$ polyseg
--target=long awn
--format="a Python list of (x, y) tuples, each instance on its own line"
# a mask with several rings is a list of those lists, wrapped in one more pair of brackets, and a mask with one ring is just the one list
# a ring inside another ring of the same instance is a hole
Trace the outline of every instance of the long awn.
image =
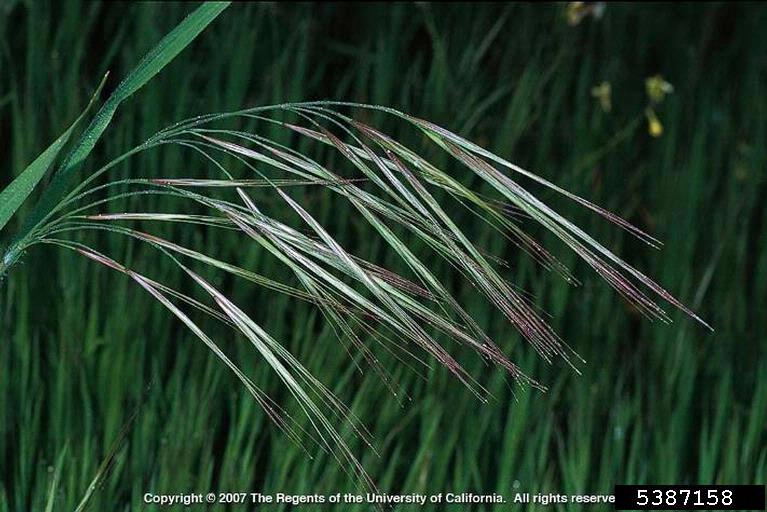
[[(546, 389), (512, 362), (430, 269), (432, 264), (412, 249), (416, 240), (430, 249), (429, 253), (445, 260), (493, 304), (548, 363), (559, 357), (575, 369), (578, 356), (549, 326), (524, 292), (502, 277), (497, 260), (478, 247), (458, 225), (442, 197), (448, 197), (489, 224), (548, 269), (575, 284), (574, 276), (552, 254), (523, 230), (518, 216), (533, 220), (558, 237), (626, 299), (648, 317), (668, 322), (669, 316), (650, 294), (656, 295), (706, 325), (680, 301), (537, 198), (515, 180), (514, 175), (537, 182), (598, 213), (652, 247), (661, 243), (621, 218), (493, 154), (446, 129), (387, 107), (337, 102), (312, 102), (284, 104), (202, 116), (175, 124), (91, 174), (58, 202), (31, 232), (19, 252), (37, 244), (54, 244), (74, 251), (128, 276), (174, 314), (234, 372), (274, 422), (302, 447), (307, 440), (333, 455), (344, 467), (372, 485), (334, 424), (342, 420), (372, 447), (370, 437), (356, 417), (278, 341), (271, 337), (253, 318), (182, 260), (195, 261), (242, 279), (316, 305), (353, 357), (360, 356), (396, 396), (402, 391), (378, 359), (376, 347), (388, 351), (407, 364), (429, 364), (417, 354), (423, 350), (463, 382), (482, 401), (489, 394), (441, 342), (436, 332), (471, 348), (488, 361), (506, 370), (518, 384)], [(160, 237), (125, 225), (134, 221), (174, 223), (233, 231), (263, 248), (285, 265), (300, 286), (272, 278)], [(319, 187), (348, 202), (407, 268), (411, 278), (352, 254), (289, 192), (293, 186)], [(131, 269), (92, 248), (62, 236), (91, 230), (105, 231), (149, 244), (170, 260), (208, 295), (207, 303)], [(290, 422), (288, 413), (262, 391), (184, 309), (203, 312), (245, 336), (275, 373), (309, 420), (312, 432)], [(490, 198), (463, 184), (447, 166), (439, 167), (414, 150), (346, 113), (359, 111), (384, 113), (417, 129), (451, 157), (451, 166), (462, 165), (498, 193), (501, 199)], [(202, 157), (209, 169), (204, 177), (148, 177), (140, 179), (108, 179), (110, 172), (125, 159), (169, 145), (180, 147)], [(215, 128), (215, 123), (236, 121), (282, 128), (295, 137), (335, 152), (346, 165), (328, 165), (254, 130)], [(112, 213), (95, 211), (117, 201), (151, 195), (169, 196), (194, 207), (194, 211)], [(269, 190), (303, 223), (300, 229), (278, 219), (252, 194), (254, 189)], [(233, 164), (246, 175), (236, 177)]]

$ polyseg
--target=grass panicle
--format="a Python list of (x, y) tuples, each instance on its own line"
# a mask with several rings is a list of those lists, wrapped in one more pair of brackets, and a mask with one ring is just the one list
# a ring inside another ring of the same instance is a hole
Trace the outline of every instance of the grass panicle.
[[(431, 270), (430, 258), (441, 258), (454, 268), (509, 321), (547, 363), (559, 358), (577, 371), (580, 358), (547, 323), (527, 293), (506, 280), (499, 260), (477, 245), (455, 220), (454, 208), (465, 208), (514, 242), (543, 267), (578, 285), (571, 272), (525, 230), (525, 222), (535, 222), (558, 237), (644, 315), (666, 322), (670, 317), (640, 286), (701, 320), (670, 294), (533, 195), (506, 173), (513, 172), (563, 194), (607, 219), (654, 248), (659, 242), (619, 217), (572, 194), (434, 124), (388, 108), (337, 102), (309, 102), (277, 105), (198, 117), (170, 126), (91, 174), (55, 205), (46, 221), (37, 227), (28, 246), (48, 242), (71, 249), (131, 278), (181, 321), (233, 371), (278, 427), (310, 453), (306, 441), (329, 453), (365, 485), (373, 485), (336, 426), (340, 423), (353, 426), (353, 431), (372, 447), (374, 442), (346, 406), (279, 341), (271, 337), (253, 318), (253, 307), (238, 306), (189, 265), (193, 263), (316, 305), (360, 371), (370, 367), (395, 396), (405, 396), (393, 374), (379, 362), (378, 350), (385, 350), (404, 362), (426, 365), (425, 354), (449, 371), (483, 402), (491, 397), (481, 378), (466, 370), (445, 340), (467, 346), (483, 358), (507, 372), (518, 385), (546, 389), (513, 362)], [(129, 226), (136, 221), (146, 225), (171, 223), (239, 233), (244, 243), (255, 243), (285, 266), (292, 280), (263, 276), (211, 254)], [(326, 191), (340, 201), (347, 201), (399, 261), (396, 271), (348, 252), (327, 228), (290, 192), (298, 188)], [(229, 327), (248, 340), (288, 391), (310, 423), (312, 432), (291, 426), (281, 407), (254, 383), (184, 309), (195, 310)], [(175, 264), (204, 295), (198, 298), (136, 271), (93, 249), (63, 238), (91, 230), (106, 232), (149, 244)], [(200, 158), (208, 169), (205, 175), (183, 178), (151, 176), (138, 179), (110, 178), (110, 174), (123, 160), (173, 145)], [(452, 157), (450, 164), (440, 166), (379, 130), (352, 118), (347, 112), (379, 111), (422, 132), (432, 143)], [(302, 142), (322, 145), (333, 154), (328, 165), (255, 129), (216, 128), (215, 124), (255, 122), (262, 129), (278, 129)], [(164, 212), (128, 211), (110, 214), (109, 205), (127, 202), (140, 209), (142, 196), (172, 197), (178, 209)], [(452, 169), (464, 166), (496, 192), (492, 197), (462, 183)], [(293, 218), (274, 217), (265, 198), (284, 203)], [(428, 250), (415, 252), (414, 239)], [(371, 336), (377, 346), (362, 341)]]

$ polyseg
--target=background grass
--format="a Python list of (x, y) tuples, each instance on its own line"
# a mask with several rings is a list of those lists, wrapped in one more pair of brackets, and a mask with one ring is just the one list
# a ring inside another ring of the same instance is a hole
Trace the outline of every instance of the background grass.
[[(566, 188), (622, 215), (666, 242), (661, 252), (645, 248), (603, 221), (543, 191), (535, 190), (700, 312), (717, 330), (712, 336), (678, 314), (672, 327), (647, 322), (552, 239), (531, 226), (585, 282), (579, 290), (544, 272), (482, 224), (456, 213), (480, 244), (513, 263), (508, 278), (536, 294), (537, 302), (553, 315), (552, 324), (587, 361), (581, 377), (562, 364), (543, 365), (504, 320), (444, 265), (435, 268), (483, 327), (551, 391), (510, 394), (503, 374), (471, 359), (466, 364), (497, 397), (483, 406), (442, 368), (434, 367), (425, 379), (385, 360), (414, 399), (402, 407), (372, 372), (357, 375), (320, 314), (311, 306), (208, 274), (366, 420), (382, 456), (351, 440), (354, 450), (383, 492), (517, 492), (609, 493), (614, 483), (764, 483), (767, 479), (767, 356), (765, 349), (767, 290), (765, 144), (767, 137), (767, 8), (755, 5), (609, 5), (602, 20), (567, 26), (561, 5), (334, 5), (236, 4), (150, 84), (124, 106), (91, 159), (91, 166), (130, 148), (169, 123), (201, 113), (290, 100), (339, 99), (385, 104), (445, 125)], [(92, 497), (92, 510), (141, 510), (143, 492), (261, 491), (267, 493), (330, 493), (356, 490), (342, 469), (321, 453), (310, 459), (274, 428), (236, 379), (188, 332), (135, 284), (74, 254), (51, 248), (34, 248), (0, 288), (0, 511), (42, 510), (51, 496), (54, 510), (74, 510), (108, 454), (115, 452), (110, 469)], [(115, 4), (39, 1), (0, 4), (0, 184), (7, 184), (77, 115), (107, 68), (113, 72), (109, 88), (192, 7), (169, 3)], [(296, 192), (352, 253), (388, 264), (387, 252), (351, 214), (323, 191)], [(161, 226), (153, 231), (270, 275), (285, 271), (259, 250), (218, 232)], [(181, 286), (184, 278), (151, 250), (112, 236), (82, 238), (98, 249)], [(204, 170), (177, 151), (154, 152), (119, 167), (114, 176), (188, 176)], [(661, 72), (676, 88), (657, 110), (666, 132), (652, 139), (646, 130), (644, 78)], [(282, 391), (251, 349), (230, 336), (222, 340), (258, 383), (279, 396)], [(613, 111), (604, 113), (589, 89), (605, 79), (613, 83)], [(162, 202), (143, 201), (145, 211), (160, 210)], [(285, 208), (264, 195), (266, 208)], [(20, 213), (4, 235), (19, 228)]]

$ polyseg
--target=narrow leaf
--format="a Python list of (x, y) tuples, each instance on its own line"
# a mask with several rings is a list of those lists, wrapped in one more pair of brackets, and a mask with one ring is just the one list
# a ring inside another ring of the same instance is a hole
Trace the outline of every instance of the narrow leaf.
[(74, 168), (88, 156), (107, 127), (120, 104), (143, 86), (157, 74), (185, 48), (228, 6), (230, 2), (210, 2), (202, 5), (186, 18), (160, 41), (157, 46), (146, 55), (133, 70), (121, 83), (96, 115), (76, 147), (69, 156), (59, 172), (66, 172)]
[(86, 107), (68, 129), (60, 136), (0, 193), (0, 232), (16, 211), (31, 193), (50, 167), (78, 124), (98, 97), (105, 83), (107, 75), (105, 75)]

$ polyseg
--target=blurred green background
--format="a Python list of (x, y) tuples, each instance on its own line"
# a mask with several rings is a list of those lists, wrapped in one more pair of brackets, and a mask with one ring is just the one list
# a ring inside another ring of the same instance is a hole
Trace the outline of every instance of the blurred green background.
[[(767, 356), (765, 345), (767, 294), (767, 180), (767, 7), (754, 4), (608, 4), (602, 16), (568, 24), (567, 5), (470, 4), (312, 5), (238, 3), (232, 6), (154, 80), (122, 107), (90, 161), (103, 164), (172, 122), (198, 114), (294, 100), (335, 99), (388, 105), (444, 125), (567, 189), (624, 216), (666, 243), (660, 252), (643, 246), (603, 220), (539, 188), (531, 189), (690, 305), (717, 329), (712, 335), (676, 312), (672, 326), (648, 322), (562, 246), (529, 221), (526, 226), (571, 267), (584, 284), (578, 289), (543, 271), (485, 225), (463, 212), (456, 215), (479, 245), (513, 262), (507, 278), (533, 293), (555, 328), (586, 361), (580, 377), (566, 365), (542, 363), (498, 312), (476, 298), (469, 286), (445, 264), (434, 266), (482, 327), (549, 391), (510, 392), (504, 374), (469, 356), (461, 360), (497, 397), (484, 406), (443, 369), (433, 364), (426, 381), (390, 360), (385, 362), (414, 399), (401, 407), (373, 372), (357, 375), (329, 326), (312, 306), (220, 277), (215, 281), (354, 410), (374, 434), (380, 457), (349, 435), (351, 446), (382, 492), (497, 492), (511, 498), (515, 492), (609, 493), (615, 483), (764, 483), (767, 479)], [(75, 510), (96, 474), (104, 475), (89, 501), (90, 510), (143, 510), (142, 493), (229, 491), (324, 493), (355, 491), (355, 484), (333, 460), (318, 452), (310, 458), (275, 429), (233, 375), (153, 299), (125, 277), (63, 250), (37, 246), (0, 286), (0, 511)], [(109, 89), (192, 8), (191, 4), (6, 1), (0, 7), (0, 186), (7, 184), (76, 117), (106, 70), (111, 70)], [(309, 188), (298, 196), (353, 254), (387, 262), (387, 250), (325, 192)], [(285, 271), (254, 245), (215, 231), (163, 226), (152, 231), (270, 275)], [(152, 250), (112, 236), (82, 237), (94, 248), (178, 284), (184, 278)], [(192, 163), (179, 151), (158, 151), (119, 167), (115, 176), (190, 176)], [(230, 336), (220, 340), (257, 381), (279, 398), (286, 395), (252, 349)], [(664, 129), (658, 138), (647, 133), (645, 78), (660, 74), (675, 90), (653, 109)], [(607, 113), (591, 90), (604, 81), (610, 82), (612, 109)], [(3, 232), (4, 242), (18, 229), (27, 207)], [(375, 117), (369, 120), (397, 135), (398, 127)], [(267, 195), (261, 198), (266, 209), (286, 207)], [(147, 212), (163, 206), (155, 199), (141, 203)]]

